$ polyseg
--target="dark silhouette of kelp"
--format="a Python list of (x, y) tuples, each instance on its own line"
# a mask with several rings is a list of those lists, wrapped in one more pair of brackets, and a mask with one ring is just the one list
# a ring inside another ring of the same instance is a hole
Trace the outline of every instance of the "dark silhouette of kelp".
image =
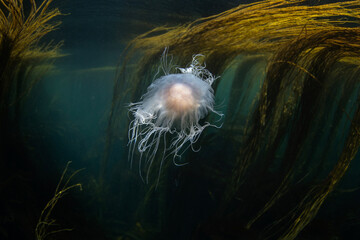
[(60, 56), (58, 49), (61, 44), (55, 44), (49, 43), (45, 45), (39, 43), (40, 39), (48, 33), (55, 29), (61, 22), (52, 22), (53, 19), (61, 14), (57, 8), (53, 9), (48, 9), (52, 0), (45, 0), (38, 5), (34, 0), (29, 1), (31, 5), (30, 9), (24, 9), (23, 1), (5, 0), (1, 1), (0, 16), (0, 137), (1, 155), (6, 151), (8, 142), (11, 135), (16, 135), (18, 125), (21, 100), (41, 77), (51, 66), (50, 60)]
[(22, 104), (25, 97), (42, 76), (50, 69), (53, 59), (60, 56), (58, 49), (61, 43), (41, 43), (40, 40), (47, 34), (56, 29), (60, 22), (53, 21), (62, 13), (56, 8), (49, 7), (53, 0), (46, 0), (40, 1), (30, 0), (25, 3), (21, 0), (0, 0), (0, 7), (0, 161), (0, 188), (2, 212), (0, 219), (0, 236), (4, 238), (33, 238), (35, 226), (31, 224), (30, 216), (37, 216), (35, 205), (29, 206), (35, 202), (33, 192), (35, 187), (31, 185), (34, 175), (34, 163), (28, 158), (24, 139), (19, 126), (22, 110)]
[(48, 60), (59, 56), (58, 49), (59, 45), (55, 44), (51, 44), (43, 46), (39, 45), (39, 40), (48, 33), (54, 30), (61, 23), (57, 22), (51, 22), (53, 19), (61, 14), (57, 8), (53, 9), (48, 9), (52, 0), (45, 0), (38, 6), (34, 0), (30, 0), (31, 8), (28, 14), (26, 15), (22, 1), (5, 0), (1, 1), (0, 16), (0, 59), (1, 63), (0, 70), (0, 90), (0, 113), (3, 117), (9, 110), (10, 103), (16, 102), (29, 90), (37, 79), (30, 77), (36, 67)]

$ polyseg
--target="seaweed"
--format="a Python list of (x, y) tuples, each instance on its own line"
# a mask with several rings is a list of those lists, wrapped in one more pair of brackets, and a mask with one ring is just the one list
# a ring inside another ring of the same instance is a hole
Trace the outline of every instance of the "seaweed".
[(77, 184), (69, 185), (69, 183), (76, 174), (82, 170), (82, 169), (76, 171), (72, 173), (69, 177), (65, 178), (65, 176), (67, 173), (68, 167), (71, 162), (70, 160), (66, 166), (61, 176), (55, 191), (54, 195), (47, 203), (41, 213), (37, 224), (35, 230), (35, 235), (37, 240), (44, 240), (50, 235), (65, 231), (69, 231), (73, 230), (68, 228), (62, 229), (52, 229), (58, 224), (55, 224), (55, 220), (50, 218), (54, 208), (60, 199), (72, 189), (77, 187), (82, 191), (82, 184), (78, 183)]
[[(30, 170), (34, 170), (33, 162), (27, 157), (26, 144), (20, 128), (20, 123), (24, 99), (36, 84), (52, 67), (52, 61), (56, 58), (61, 56), (59, 49), (62, 43), (42, 41), (44, 36), (58, 27), (60, 23), (56, 18), (62, 15), (57, 8), (51, 8), (52, 0), (37, 1), (31, 0), (27, 3), (22, 0), (0, 0), (0, 145), (1, 193), (2, 197), (1, 204), (7, 213), (0, 218), (2, 223), (1, 232), (4, 237), (14, 234), (27, 239), (32, 232), (26, 214), (32, 215), (33, 208), (25, 208), (34, 203), (33, 191), (34, 187), (30, 185), (34, 178)], [(8, 193), (16, 189), (12, 195)]]
[[(228, 191), (231, 199), (238, 194), (246, 174), (255, 179), (264, 175), (270, 166), (274, 164), (275, 154), (282, 151), (282, 160), (278, 167), (277, 179), (281, 179), (275, 191), (258, 213), (247, 223), (247, 229), (251, 227), (260, 217), (278, 202), (280, 198), (288, 192), (298, 176), (307, 171), (306, 175), (310, 174), (311, 170), (310, 166), (316, 166), (312, 157), (306, 155), (307, 145), (313, 146), (319, 139), (314, 133), (323, 127), (324, 121), (329, 121), (328, 114), (332, 108), (343, 109), (347, 107), (343, 100), (339, 106), (335, 100), (339, 94), (341, 99), (350, 99), (356, 92), (358, 69), (355, 64), (351, 70), (355, 73), (340, 81), (331, 77), (332, 70), (344, 67), (335, 64), (349, 62), (349, 59), (355, 59), (360, 57), (360, 47), (357, 43), (360, 36), (358, 29), (345, 29), (334, 31), (323, 31), (302, 37), (282, 48), (269, 63), (259, 102), (248, 127), (247, 140), (239, 154), (242, 157), (238, 159)], [(358, 120), (356, 114), (351, 119), (352, 127), (349, 131), (347, 143), (336, 165), (330, 173), (327, 180), (310, 188), (294, 211), (290, 214), (293, 224), (283, 235), (283, 239), (294, 239), (297, 235), (315, 216), (324, 200), (344, 174), (350, 162), (355, 156), (358, 146), (356, 138), (354, 134)], [(334, 136), (338, 132), (336, 120), (330, 132)], [(321, 161), (326, 160), (326, 151), (319, 156), (315, 156)], [(336, 116), (348, 116), (338, 110)], [(282, 142), (286, 142), (285, 149), (280, 150)], [(334, 89), (345, 88), (345, 91), (330, 91)], [(287, 215), (279, 222), (289, 221)], [(299, 216), (294, 212), (303, 211)], [(252, 170), (252, 174), (247, 173)]]
[[(219, 14), (197, 20), (185, 25), (173, 27), (159, 27), (141, 35), (130, 42), (122, 55), (115, 82), (104, 156), (101, 163), (99, 178), (103, 180), (109, 174), (123, 171), (109, 169), (109, 161), (115, 149), (121, 144), (125, 145), (126, 141), (123, 127), (128, 125), (126, 104), (140, 98), (157, 73), (161, 53), (167, 46), (175, 65), (182, 66), (196, 53), (204, 54), (207, 68), (218, 77), (232, 70), (234, 74), (228, 96), (228, 109), (223, 128), (216, 133), (204, 134), (198, 141), (205, 146), (224, 146), (234, 152), (211, 155), (211, 160), (175, 171), (168, 166), (164, 168), (158, 190), (154, 191), (155, 183), (131, 193), (128, 198), (143, 193), (145, 198), (138, 200), (138, 210), (134, 213), (133, 225), (140, 224), (142, 228), (168, 232), (163, 229), (176, 229), (176, 222), (169, 221), (178, 213), (182, 216), (181, 203), (174, 201), (173, 210), (163, 210), (176, 195), (191, 194), (185, 188), (197, 189), (188, 181), (175, 190), (165, 181), (177, 174), (184, 174), (187, 178), (194, 177), (194, 181), (209, 180), (206, 191), (213, 204), (210, 208), (210, 220), (198, 223), (194, 239), (201, 239), (204, 234), (209, 236), (216, 231), (209, 226), (220, 221), (236, 223), (239, 227), (236, 237), (251, 235), (264, 239), (294, 239), (311, 223), (325, 200), (343, 176), (358, 149), (358, 101), (348, 101), (358, 98), (360, 44), (359, 20), (360, 6), (358, 1), (346, 1), (331, 3), (310, 3), (306, 1), (264, 0), (249, 4), (244, 4)], [(244, 64), (266, 66), (264, 73), (245, 81), (242, 75), (248, 66)], [(152, 222), (145, 217), (153, 211), (144, 212), (145, 207), (156, 207), (158, 221)], [(199, 153), (189, 153), (186, 157), (192, 160), (200, 160)], [(243, 116), (242, 107), (250, 101), (251, 105), (246, 112), (248, 116)], [(125, 170), (129, 181), (134, 181), (134, 175)], [(224, 168), (218, 168), (217, 161), (226, 161)], [(224, 80), (220, 78), (215, 85), (215, 92)], [(250, 90), (257, 87), (259, 91), (257, 95)], [(119, 162), (118, 169), (125, 166), (124, 162)], [(335, 146), (340, 146), (341, 152), (337, 152)], [(327, 148), (317, 148), (321, 144)]]

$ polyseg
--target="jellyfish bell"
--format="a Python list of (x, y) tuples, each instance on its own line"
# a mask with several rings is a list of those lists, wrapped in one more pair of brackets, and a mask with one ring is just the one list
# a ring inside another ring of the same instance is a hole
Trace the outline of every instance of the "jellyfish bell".
[(190, 86), (188, 86), (185, 84), (178, 82), (180, 83), (175, 83), (169, 87), (165, 93), (164, 97), (166, 109), (170, 112), (176, 116), (179, 116), (183, 114), (187, 114), (189, 112), (193, 112), (199, 105), (196, 101), (193, 95), (193, 91)]
[[(193, 145), (198, 139), (202, 131), (209, 126), (220, 127), (206, 122), (201, 125), (199, 121), (208, 115), (210, 111), (222, 117), (222, 114), (214, 110), (214, 92), (211, 86), (216, 78), (202, 65), (199, 63), (199, 59), (202, 55), (194, 55), (191, 63), (188, 68), (176, 68), (177, 73), (171, 73), (171, 60), (168, 64), (167, 57), (167, 50), (166, 48), (161, 59), (162, 63), (161, 67), (164, 75), (158, 78), (148, 87), (147, 91), (142, 97), (140, 102), (129, 104), (129, 110), (134, 118), (130, 123), (128, 136), (129, 140), (129, 158), (132, 165), (135, 148), (140, 152), (139, 170), (141, 178), (143, 166), (147, 171), (146, 182), (148, 182), (150, 169), (156, 156), (161, 142), (164, 143), (160, 157), (160, 161), (159, 177), (164, 160), (171, 156), (175, 165), (181, 165), (176, 163), (175, 158), (181, 156), (180, 150), (182, 151)], [(166, 146), (167, 140), (167, 133), (170, 138), (170, 145)]]

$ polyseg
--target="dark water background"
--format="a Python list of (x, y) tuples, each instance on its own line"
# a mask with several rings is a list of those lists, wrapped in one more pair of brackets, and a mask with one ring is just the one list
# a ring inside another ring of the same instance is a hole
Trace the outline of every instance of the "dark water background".
[[(107, 186), (107, 194), (102, 196), (103, 192), (97, 192), (98, 177), (104, 152), (109, 111), (111, 106), (113, 85), (118, 62), (125, 45), (137, 35), (162, 25), (174, 26), (218, 13), (249, 1), (173, 0), (152, 1), (142, 0), (127, 1), (105, 0), (60, 0), (52, 3), (67, 15), (61, 17), (62, 24), (56, 32), (49, 34), (45, 40), (65, 41), (61, 49), (65, 56), (56, 60), (54, 69), (40, 82), (32, 90), (25, 103), (22, 118), (22, 129), (27, 147), (26, 162), (14, 162), (15, 167), (26, 173), (23, 186), (14, 186), (13, 191), (19, 192), (17, 199), (25, 199), (26, 203), (15, 203), (8, 208), (10, 219), (6, 221), (8, 233), (2, 235), (9, 239), (29, 239), (40, 210), (52, 196), (62, 171), (68, 161), (72, 161), (71, 170), (86, 168), (74, 178), (73, 182), (83, 182), (84, 191), (74, 191), (59, 202), (54, 211), (54, 216), (61, 226), (75, 229), (71, 232), (61, 233), (53, 239), (118, 239), (126, 231), (130, 231), (133, 220), (133, 211), (137, 209), (137, 205), (144, 196), (139, 195), (136, 200), (137, 188), (147, 188), (138, 178), (132, 184), (122, 182), (122, 177), (113, 172), (106, 176)], [(343, 179), (340, 186), (325, 203), (317, 218), (319, 227), (319, 240), (327, 229), (327, 225), (321, 223), (326, 219), (331, 219), (332, 224), (342, 224), (335, 234), (343, 237), (334, 239), (356, 239), (360, 232), (357, 228), (360, 223), (359, 215), (360, 185), (360, 164), (357, 157), (353, 162), (348, 172)], [(208, 209), (216, 209), (216, 204), (207, 200), (209, 193), (200, 191), (214, 183), (200, 178), (195, 182), (183, 176), (177, 176), (175, 171), (172, 185), (175, 189), (179, 181), (187, 182), (193, 188), (179, 197), (175, 194), (168, 198), (169, 202), (183, 201), (173, 205), (182, 208), (182, 214), (168, 218), (175, 222), (164, 232), (163, 239), (189, 239), (197, 223), (206, 219)], [(118, 141), (119, 145), (108, 162), (108, 168), (123, 166), (129, 168), (128, 160), (122, 157), (127, 154), (126, 139)], [(205, 146), (199, 154), (222, 158), (219, 152)], [(224, 80), (222, 103), (223, 111), (226, 111), (226, 81)], [(145, 217), (158, 216), (159, 209), (147, 209)], [(224, 143), (217, 149), (228, 149), (231, 156), (231, 149)], [(224, 163), (218, 162), (218, 168), (231, 168)], [(187, 168), (198, 169), (195, 163)], [(256, 232), (247, 239), (255, 239)], [(19, 205), (18, 212), (11, 213)], [(160, 221), (154, 217), (154, 222)]]

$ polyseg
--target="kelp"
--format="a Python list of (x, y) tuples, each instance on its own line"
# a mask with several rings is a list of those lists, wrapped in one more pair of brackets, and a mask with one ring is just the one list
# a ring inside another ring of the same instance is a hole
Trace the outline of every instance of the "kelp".
[[(346, 59), (359, 56), (359, 46), (353, 43), (359, 39), (358, 30), (341, 30), (339, 31), (321, 32), (311, 35), (307, 35), (299, 40), (291, 42), (277, 53), (269, 63), (266, 78), (263, 84), (257, 109), (252, 118), (252, 124), (251, 129), (254, 133), (247, 133), (252, 136), (247, 144), (251, 153), (250, 159), (264, 149), (256, 145), (261, 141), (265, 131), (268, 131), (270, 137), (266, 139), (266, 148), (269, 148), (281, 134), (285, 134), (287, 123), (294, 115), (297, 100), (301, 97), (304, 102), (299, 103), (301, 107), (296, 110), (300, 111), (304, 109), (312, 114), (316, 113), (315, 108), (320, 106), (314, 105), (319, 95), (303, 97), (304, 89), (310, 92), (309, 94), (320, 93), (327, 94), (328, 90), (324, 82), (327, 78), (330, 71), (336, 63)], [(247, 160), (244, 157), (242, 165)], [(304, 129), (298, 130), (304, 133)], [(350, 83), (354, 84), (354, 79)], [(306, 122), (306, 124), (310, 124), (312, 122)], [(250, 145), (254, 145), (254, 147), (249, 147)], [(303, 79), (305, 74), (306, 80)], [(305, 129), (309, 129), (308, 125)], [(242, 176), (239, 172), (238, 176)]]
[(68, 228), (60, 229), (55, 229), (56, 224), (54, 219), (51, 219), (51, 215), (55, 206), (56, 206), (59, 200), (73, 188), (78, 188), (82, 191), (82, 184), (78, 183), (70, 185), (69, 184), (72, 178), (78, 173), (83, 169), (81, 169), (73, 172), (70, 176), (66, 177), (68, 170), (69, 166), (71, 162), (70, 160), (66, 165), (65, 169), (64, 169), (59, 181), (55, 190), (54, 196), (48, 201), (41, 213), (37, 224), (35, 230), (35, 234), (36, 240), (42, 240), (46, 239), (50, 235), (65, 231), (69, 231), (73, 230)]
[[(42, 41), (44, 36), (58, 27), (61, 22), (53, 21), (61, 14), (59, 10), (51, 7), (52, 0), (37, 1), (33, 0), (26, 1), (20, 0), (0, 0), (0, 160), (0, 177), (1, 187), (0, 191), (2, 196), (1, 203), (6, 212), (1, 218), (1, 235), (5, 237), (12, 234), (26, 238), (33, 237), (34, 226), (31, 218), (34, 207), (24, 208), (30, 206), (34, 200), (32, 181), (37, 178), (34, 174), (34, 163), (28, 158), (26, 144), (20, 126), (23, 101), (29, 92), (51, 67), (54, 59), (60, 56), (59, 49), (61, 43), (56, 43), (46, 40)], [(24, 207), (19, 207), (20, 203)], [(12, 230), (14, 226), (18, 228)]]
[[(2, 119), (9, 114), (10, 105), (15, 105), (21, 97), (23, 97), (39, 78), (39, 76), (31, 76), (36, 71), (44, 72), (48, 68), (48, 64), (42, 68), (38, 67), (47, 60), (60, 56), (58, 49), (61, 44), (48, 43), (43, 45), (39, 42), (45, 35), (54, 30), (59, 26), (60, 22), (53, 22), (54, 18), (62, 14), (57, 8), (51, 9), (50, 6), (52, 0), (44, 0), (38, 5), (35, 0), (30, 0), (31, 9), (24, 9), (24, 5), (23, 0), (1, 0), (0, 5), (0, 118)], [(3, 125), (2, 120), (0, 120), (0, 125)]]
[[(200, 19), (184, 26), (170, 27), (159, 27), (136, 38), (126, 48), (116, 77), (108, 129), (107, 143), (100, 176), (104, 176), (108, 158), (115, 139), (126, 142), (122, 129), (128, 122), (126, 104), (138, 100), (151, 82), (158, 69), (161, 52), (168, 46), (173, 66), (185, 66), (193, 54), (201, 53), (205, 55), (204, 61), (211, 72), (218, 76), (239, 65), (239, 59), (250, 59), (249, 63), (266, 65), (265, 78), (257, 83), (260, 89), (257, 98), (247, 90), (254, 89), (252, 83), (242, 83), (242, 76), (235, 75), (247, 71), (243, 69), (236, 69), (229, 96), (229, 107), (238, 106), (246, 102), (252, 102), (246, 125), (238, 127), (240, 113), (237, 107), (231, 118), (226, 120), (219, 134), (224, 134), (236, 150), (233, 169), (227, 182), (223, 192), (215, 216), (220, 219), (227, 219), (244, 224), (239, 228), (257, 232), (266, 239), (294, 239), (314, 218), (325, 199), (343, 176), (358, 149), (358, 101), (352, 100), (358, 98), (360, 53), (359, 36), (359, 21), (360, 5), (358, 1), (347, 1), (325, 4), (310, 4), (306, 1), (265, 0), (239, 6), (214, 16)], [(154, 187), (150, 186), (141, 208), (149, 204)], [(325, 162), (333, 167), (328, 171), (324, 170)], [(223, 80), (219, 78), (215, 85), (215, 91)], [(159, 191), (169, 189), (164, 182)], [(334, 146), (340, 146), (341, 154), (337, 152)], [(159, 216), (166, 220), (167, 214)], [(316, 148), (322, 144), (327, 148)], [(253, 60), (249, 56), (259, 56)], [(200, 139), (203, 144), (207, 141)]]
[(0, 3), (0, 158), (5, 159), (1, 163), (5, 165), (13, 161), (12, 157), (17, 160), (22, 161), (20, 156), (14, 157), (17, 154), (23, 154), (22, 148), (23, 144), (19, 131), (19, 124), (21, 108), (21, 101), (42, 76), (51, 68), (51, 61), (56, 57), (60, 57), (59, 48), (62, 43), (41, 43), (40, 40), (48, 33), (56, 29), (60, 22), (53, 22), (54, 18), (61, 15), (60, 11), (56, 8), (52, 9), (49, 7), (53, 0), (45, 0), (37, 4), (35, 0), (29, 0), (29, 7), (25, 9), (23, 0), (1, 0)]
[[(282, 179), (277, 189), (257, 215), (248, 222), (247, 228), (251, 227), (254, 222), (274, 205), (289, 189), (299, 171), (312, 171), (304, 166), (309, 165), (311, 157), (304, 155), (307, 145), (314, 146), (320, 140), (314, 136), (314, 131), (322, 128), (325, 121), (332, 121), (328, 118), (329, 112), (332, 108), (337, 109), (334, 115), (337, 116), (330, 133), (334, 138), (340, 131), (335, 123), (339, 123), (339, 115), (343, 118), (350, 116), (346, 113), (346, 104), (352, 96), (357, 95), (359, 71), (358, 66), (353, 65), (352, 72), (349, 77), (342, 76), (342, 80), (332, 78), (330, 73), (334, 73), (333, 69), (339, 69), (343, 67), (335, 64), (348, 62), (348, 59), (358, 59), (360, 55), (360, 46), (358, 42), (360, 38), (360, 32), (356, 29), (348, 29), (333, 31), (323, 31), (310, 35), (306, 35), (290, 43), (278, 52), (270, 62), (261, 93), (259, 102), (251, 122), (252, 124), (247, 134), (248, 138), (238, 160), (234, 170), (232, 187), (239, 188), (244, 180), (248, 166), (257, 161), (255, 171), (259, 171), (260, 177), (273, 162), (283, 140), (287, 137), (287, 145), (283, 151), (282, 161), (280, 165), (280, 175)], [(298, 214), (293, 213), (292, 217), (293, 223), (281, 239), (294, 239), (297, 235), (316, 215), (324, 200), (344, 174), (359, 147), (356, 132), (359, 123), (355, 112), (354, 118), (350, 119), (352, 126), (348, 135), (347, 142), (337, 163), (325, 181), (310, 189), (300, 204), (296, 207)], [(340, 96), (342, 105), (338, 106), (336, 100)], [(322, 159), (327, 155), (324, 151), (318, 158)], [(347, 91), (333, 91), (343, 88)], [(354, 107), (358, 106), (359, 102), (355, 102)], [(229, 188), (230, 192), (235, 190)]]
[(159, 27), (139, 36), (129, 43), (123, 54), (120, 68), (116, 78), (112, 111), (110, 123), (116, 126), (116, 115), (123, 109), (119, 102), (127, 102), (132, 101), (145, 89), (141, 86), (148, 85), (152, 79), (152, 74), (156, 72), (160, 57), (165, 47), (169, 47), (169, 54), (174, 56), (173, 64), (180, 66), (188, 64), (193, 54), (200, 53), (206, 56), (204, 60), (214, 74), (221, 74), (232, 60), (240, 54), (262, 53), (273, 54), (279, 46), (297, 38), (301, 33), (308, 34), (323, 30), (333, 30), (346, 28), (346, 24), (357, 24), (357, 19), (359, 15), (359, 3), (355, 1), (349, 1), (313, 6), (305, 5), (306, 1), (265, 0), (249, 4), (242, 4), (237, 7), (216, 15), (199, 19), (187, 25), (175, 27)]
[(358, 152), (360, 145), (360, 107), (358, 107), (353, 117), (351, 124), (350, 132), (344, 148), (338, 162), (334, 167), (327, 178), (322, 183), (311, 188), (304, 198), (297, 207), (295, 212), (292, 216), (293, 220), (290, 226), (283, 234), (279, 239), (294, 239), (313, 218), (315, 217), (321, 206), (327, 197), (334, 189), (346, 172), (351, 162), (355, 157)]
[[(136, 101), (145, 91), (157, 71), (161, 54), (166, 46), (169, 50), (169, 54), (173, 56), (173, 64), (177, 66), (184, 66), (190, 62), (193, 54), (200, 53), (205, 55), (204, 61), (213, 74), (220, 75), (237, 55), (246, 54), (262, 53), (270, 57), (282, 45), (297, 38), (300, 34), (311, 34), (318, 31), (327, 30), (346, 29), (346, 24), (357, 24), (357, 18), (359, 14), (359, 3), (355, 1), (349, 1), (312, 6), (306, 5), (306, 1), (265, 0), (249, 4), (242, 4), (237, 7), (216, 15), (199, 19), (187, 25), (175, 27), (159, 27), (139, 36), (129, 43), (123, 54), (121, 64), (116, 77), (108, 131), (109, 141), (115, 137), (119, 137), (115, 130), (126, 123), (126, 117), (123, 104)], [(111, 143), (107, 143), (108, 149)], [(219, 84), (217, 80), (215, 87)], [(110, 151), (106, 150), (105, 155)]]

